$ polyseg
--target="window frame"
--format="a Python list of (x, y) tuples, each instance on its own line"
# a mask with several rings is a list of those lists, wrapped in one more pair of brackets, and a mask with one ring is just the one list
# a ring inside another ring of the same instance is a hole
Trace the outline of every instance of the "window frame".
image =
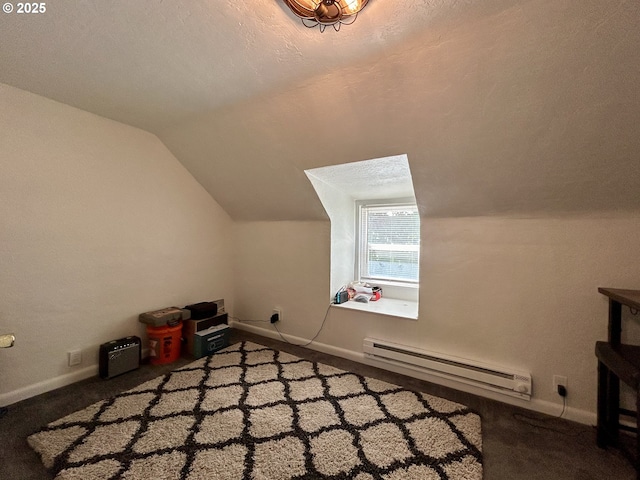
[[(363, 265), (366, 261), (366, 252), (367, 252), (365, 240), (367, 232), (363, 232), (363, 225), (362, 216), (365, 209), (371, 207), (387, 207), (392, 208), (405, 207), (409, 207), (417, 211), (420, 224), (420, 217), (415, 198), (409, 197), (402, 198), (377, 200), (356, 200), (355, 205), (355, 278), (359, 281), (366, 282), (371, 284), (402, 289), (418, 290), (420, 281), (420, 262), (421, 240), (418, 245), (418, 280), (412, 280), (408, 279), (404, 280), (388, 278), (389, 279), (376, 278), (362, 275), (363, 271), (362, 269)], [(422, 239), (420, 233), (418, 238)]]

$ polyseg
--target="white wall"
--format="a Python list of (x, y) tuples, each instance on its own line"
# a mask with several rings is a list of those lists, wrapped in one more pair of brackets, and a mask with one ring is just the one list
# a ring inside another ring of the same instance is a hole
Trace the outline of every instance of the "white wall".
[[(608, 305), (606, 298), (597, 292), (597, 287), (638, 288), (640, 257), (637, 242), (640, 237), (640, 215), (612, 215), (606, 216), (551, 218), (488, 218), (422, 219), (421, 292), (418, 322), (333, 309), (315, 347), (354, 358), (361, 354), (363, 337), (370, 336), (403, 344), (531, 371), (535, 389), (532, 402), (520, 402), (525, 407), (559, 415), (561, 408), (560, 398), (552, 390), (552, 375), (568, 376), (568, 416), (577, 420), (590, 421), (595, 413), (596, 397), (596, 364), (594, 342), (606, 338)], [(321, 324), (327, 304), (325, 293), (328, 280), (330, 232), (320, 224), (309, 223), (264, 222), (244, 224), (236, 229), (237, 293), (236, 309), (254, 318), (265, 318), (274, 303), (289, 312), (279, 326), (282, 332), (309, 339)], [(272, 327), (266, 324), (253, 324), (270, 331)]]
[(331, 267), (329, 295), (335, 294), (341, 287), (353, 281), (355, 277), (355, 253), (356, 237), (355, 233), (356, 219), (354, 204), (355, 199), (349, 195), (307, 171), (306, 174), (313, 185), (331, 221)]
[[(154, 135), (5, 85), (0, 85), (0, 264), (0, 333), (16, 333), (16, 347), (0, 350), (0, 406), (97, 372), (98, 345), (106, 341), (132, 334), (143, 335), (144, 327), (136, 321), (139, 313), (157, 308), (219, 298), (233, 306), (229, 217)], [(82, 349), (83, 363), (76, 367), (67, 367), (67, 350)]]
[[(282, 332), (310, 339), (322, 323), (330, 294), (331, 223), (327, 222), (233, 222), (153, 135), (7, 86), (0, 86), (2, 151), (0, 158), (0, 332), (14, 332), (19, 340), (14, 348), (0, 351), (0, 404), (6, 404), (96, 372), (98, 344), (116, 337), (145, 332), (136, 319), (140, 312), (169, 305), (224, 297), (231, 312), (238, 318), (267, 320), (274, 305), (283, 308)], [(529, 370), (534, 378), (533, 406), (559, 403), (551, 388), (551, 375), (558, 374), (569, 377), (569, 407), (574, 416), (584, 418), (595, 413), (595, 362), (593, 343), (606, 337), (607, 303), (596, 287), (638, 288), (640, 214), (601, 214), (597, 216), (542, 218), (487, 217), (436, 219), (423, 218), (420, 313), (418, 322), (332, 309), (318, 342), (338, 352), (359, 355), (364, 336), (373, 336), (400, 343)], [(84, 358), (81, 367), (67, 367), (66, 351), (81, 348)], [(273, 326), (257, 323), (264, 333), (274, 334)]]
[(313, 336), (314, 327), (312, 320), (321, 310), (323, 316), (330, 297), (330, 222), (236, 222), (233, 229), (235, 286), (234, 296), (236, 300), (233, 316), (243, 320), (268, 320), (274, 307), (281, 307), (283, 311), (283, 323), (287, 332), (302, 336)]

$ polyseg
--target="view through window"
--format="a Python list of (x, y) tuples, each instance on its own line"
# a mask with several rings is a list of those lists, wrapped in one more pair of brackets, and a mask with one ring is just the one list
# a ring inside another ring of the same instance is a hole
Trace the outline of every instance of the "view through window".
[(415, 284), (419, 281), (420, 229), (420, 217), (415, 204), (397, 203), (374, 204), (360, 202), (358, 206), (358, 225), (359, 223), (357, 261), (360, 280), (373, 282), (384, 281)]

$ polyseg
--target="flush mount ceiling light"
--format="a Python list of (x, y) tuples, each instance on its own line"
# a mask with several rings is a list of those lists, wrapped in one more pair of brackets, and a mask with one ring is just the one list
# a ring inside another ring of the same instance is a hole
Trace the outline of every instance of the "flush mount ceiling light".
[(318, 25), (322, 33), (327, 26), (332, 26), (337, 32), (342, 24), (350, 24), (354, 22), (358, 14), (367, 4), (369, 0), (283, 0), (286, 5), (292, 10), (294, 14), (302, 19), (302, 23), (307, 27), (312, 28)]

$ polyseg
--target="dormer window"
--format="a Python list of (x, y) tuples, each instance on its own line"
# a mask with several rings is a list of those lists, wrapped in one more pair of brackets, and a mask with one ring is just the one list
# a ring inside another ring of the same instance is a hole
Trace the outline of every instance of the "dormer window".
[(363, 282), (382, 287), (382, 299), (366, 305), (349, 302), (340, 306), (362, 309), (367, 309), (373, 313), (413, 319), (417, 319), (419, 294), (420, 222), (407, 155), (396, 156), (317, 168), (304, 171), (313, 185), (331, 221), (331, 264), (330, 295), (334, 297), (337, 291), (352, 282)]

